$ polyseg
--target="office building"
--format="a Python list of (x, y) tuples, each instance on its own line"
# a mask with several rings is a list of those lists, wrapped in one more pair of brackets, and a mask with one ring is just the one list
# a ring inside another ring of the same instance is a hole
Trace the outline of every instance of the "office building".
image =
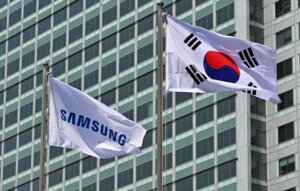
[[(155, 190), (156, 184), (155, 136), (156, 120), (156, 62), (157, 58), (156, 1), (145, 0), (3, 0), (0, 3), (0, 148), (0, 190), (15, 190), (19, 191), (38, 190), (39, 178), (39, 159), (41, 122), (42, 70), (43, 63), (48, 63), (53, 76), (87, 93), (140, 124), (148, 130), (140, 154), (120, 157), (112, 159), (99, 159), (68, 149), (47, 146), (47, 161), (45, 165), (46, 190), (52, 191), (57, 190), (68, 191)], [(299, 191), (299, 131), (297, 127), (300, 117), (298, 113), (299, 91), (299, 76), (300, 0), (164, 0), (165, 11), (185, 21), (223, 34), (242, 37), (277, 49), (277, 63), (278, 93), (282, 100), (282, 104), (274, 105), (240, 92), (229, 92), (213, 94), (167, 93), (164, 97), (164, 133), (163, 152), (164, 166), (163, 181), (166, 190), (200, 190), (239, 191), (243, 190), (264, 191)]]

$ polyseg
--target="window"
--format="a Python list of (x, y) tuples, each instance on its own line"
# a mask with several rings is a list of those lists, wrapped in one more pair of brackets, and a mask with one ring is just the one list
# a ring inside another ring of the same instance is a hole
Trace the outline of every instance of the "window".
[(116, 100), (116, 90), (114, 89), (101, 95), (101, 102), (106, 105), (108, 106), (114, 104), (115, 104)]
[(134, 10), (135, 8), (135, 0), (124, 0), (124, 1), (120, 3), (120, 17)]
[(133, 67), (134, 65), (134, 52), (132, 52), (124, 56), (119, 59), (119, 72), (122, 72), (128, 69)]
[(116, 35), (113, 35), (108, 37), (104, 39), (103, 38), (102, 45), (102, 54), (116, 47)]
[(208, 29), (208, 30), (213, 28), (213, 15), (212, 13), (208, 15), (201, 18), (196, 21), (196, 25), (200, 26), (206, 29)]
[(289, 27), (285, 29), (276, 33), (276, 48), (280, 48), (292, 42), (292, 36), (291, 27)]
[(214, 150), (214, 137), (212, 136), (201, 140), (196, 143), (196, 155), (197, 157), (201, 157), (205, 155), (213, 152)]
[(187, 11), (192, 10), (192, 1), (180, 0), (178, 2), (177, 0), (176, 7), (176, 16), (177, 16)]
[(200, 189), (208, 186), (214, 184), (214, 168), (212, 168), (201, 172), (196, 175), (196, 183), (197, 181), (196, 185), (197, 189)]
[(31, 190), (30, 187), (30, 182), (27, 183), (22, 185), (21, 185), (17, 187), (17, 191), (26, 191)]
[(20, 34), (18, 34), (13, 37), (9, 39), (8, 40), (8, 51), (15, 49), (15, 48), (19, 47), (20, 43)]
[(39, 47), (38, 46), (37, 55), (37, 60), (39, 60), (49, 55), (50, 53), (50, 42), (49, 42), (45, 44)]
[(32, 0), (29, 4), (28, 2), (24, 7), (24, 18), (36, 12), (36, 0)]
[(70, 18), (79, 13), (82, 12), (83, 8), (83, 0), (79, 0), (75, 2), (70, 5), (70, 6), (69, 12), (70, 10), (69, 15)]
[(276, 2), (275, 7), (276, 18), (281, 16), (291, 11), (291, 4), (290, 0), (278, 0), (280, 1)]
[(293, 73), (292, 67), (293, 69), (292, 63), (293, 65), (292, 58), (290, 58), (288, 59), (283, 61), (277, 64), (277, 79), (280, 79), (289, 75)]
[(81, 51), (75, 54), (70, 57), (69, 56), (68, 69), (70, 70), (82, 64), (82, 53)]
[(204, 3), (208, 1), (209, 0), (196, 0), (196, 5), (199, 5)]
[(286, 190), (283, 191), (296, 191), (296, 187), (292, 187), (294, 188), (290, 188)]
[(94, 71), (86, 75), (85, 74), (84, 81), (84, 88), (86, 89), (96, 84), (98, 84), (99, 80), (99, 78), (97, 77), (99, 77), (98, 73), (99, 73), (98, 69)]
[(36, 86), (42, 85), (42, 71), (39, 72), (35, 74), (37, 75), (35, 76), (36, 78)]
[(50, 147), (50, 149), (49, 158), (52, 159), (57, 157), (63, 154), (63, 148), (59, 147)]
[(11, 137), (5, 140), (4, 143), (4, 154), (9, 152), (15, 149), (16, 149), (16, 142), (17, 138), (18, 137), (14, 136), (12, 137)]
[(46, 6), (51, 3), (51, 0), (39, 0), (39, 9), (41, 9), (45, 7)]
[[(133, 109), (130, 110), (123, 113), (122, 114), (127, 118), (133, 121), (134, 119), (134, 113)], [(145, 142), (145, 141), (144, 140), (144, 142)]]
[(294, 102), (293, 104), (293, 90), (289, 90), (289, 91), (283, 93), (279, 95), (280, 98), (282, 102), (277, 105), (278, 109), (278, 111), (280, 111), (289, 107), (293, 106)]
[(72, 164), (67, 166), (65, 169), (65, 180), (68, 180), (74, 177), (79, 175), (79, 162), (76, 162)]
[(21, 20), (21, 8), (9, 14), (9, 26), (12, 26)]
[(8, 63), (7, 68), (7, 76), (9, 76), (19, 71), (19, 58), (16, 59)]
[(233, 3), (231, 4), (226, 6), (218, 10), (217, 11), (217, 25), (219, 25), (234, 18), (234, 5)]
[(86, 27), (85, 34), (87, 35), (99, 29), (100, 25), (100, 19), (98, 14), (97, 16), (96, 16), (93, 18), (87, 21), (86, 22)]
[(144, 61), (153, 57), (153, 43), (151, 43), (147, 45), (138, 49), (138, 58), (137, 56), (138, 63), (142, 63)]
[(42, 98), (37, 98), (35, 101), (35, 113), (41, 111), (42, 103)]
[(193, 190), (193, 176), (189, 176), (189, 177), (184, 178), (180, 180), (177, 180), (175, 183), (176, 190), (183, 190), (181, 191), (185, 190), (187, 191), (189, 190)]
[(82, 38), (82, 32), (83, 34), (82, 28), (82, 24), (74, 28), (69, 31), (69, 43), (72, 43), (81, 38)]
[(134, 29), (134, 25), (130, 25), (130, 26), (126, 28), (121, 30), (120, 33), (120, 44), (124, 43), (125, 42), (129, 41), (129, 40), (134, 38), (134, 34), (135, 30)]
[[(127, 170), (126, 170), (118, 173), (118, 188), (120, 188), (127, 185), (132, 183), (133, 181), (133, 170), (132, 168)], [(107, 184), (107, 183), (108, 182), (104, 183)]]
[(177, 105), (186, 101), (193, 98), (192, 97), (193, 95), (191, 93), (177, 92), (176, 91), (175, 98), (176, 96), (175, 103)]
[(265, 117), (266, 115), (266, 105), (265, 100), (263, 100), (259, 98), (252, 96), (250, 98), (250, 102), (251, 106), (250, 110), (252, 114), (263, 116)]
[(231, 129), (218, 133), (218, 149), (221, 149), (233, 144), (236, 142), (236, 133), (235, 128), (231, 128)]
[(192, 145), (188, 145), (188, 146), (181, 148), (177, 150), (176, 151), (176, 165), (179, 165), (189, 161), (192, 160), (193, 156), (192, 151), (193, 149)]
[(53, 25), (55, 26), (61, 23), (66, 20), (67, 16), (66, 8), (63, 9), (59, 11), (54, 14), (54, 18)]
[(188, 115), (178, 119), (176, 119), (175, 124), (176, 135), (180, 134), (189, 130), (191, 130), (193, 125), (192, 124), (193, 115), (191, 114)]
[(251, 119), (251, 145), (253, 145), (259, 147), (266, 148), (266, 123), (262, 121), (254, 119)]
[(82, 191), (95, 191), (96, 189), (96, 183), (92, 183), (92, 184), (86, 186), (82, 188)]
[(81, 90), (81, 78), (77, 79), (71, 82), (69, 82), (69, 85), (79, 90)]
[(134, 91), (134, 81), (130, 81), (132, 82), (129, 82), (119, 87), (119, 101), (133, 95)]
[(295, 171), (295, 155), (290, 155), (290, 156), (283, 158), (279, 160), (279, 176), (281, 176), (291, 172)]
[(151, 2), (151, 0), (139, 0), (138, 3), (138, 7), (140, 7), (148, 3), (149, 2)]
[(163, 159), (164, 169), (167, 169), (165, 170), (172, 168), (172, 163), (173, 165), (172, 160), (172, 153), (172, 152), (165, 155), (163, 155)]
[(151, 131), (147, 131), (144, 138), (142, 148), (143, 149), (153, 145), (153, 130)]
[(152, 116), (152, 101), (148, 102), (144, 104), (137, 107), (137, 121), (139, 121), (147, 118), (151, 116)]
[(22, 56), (22, 69), (33, 64), (35, 60), (35, 50), (33, 50), (29, 52)]
[(114, 61), (108, 64), (103, 66), (101, 72), (101, 77), (102, 81), (103, 81), (115, 75), (116, 73), (116, 61)]
[(152, 160), (145, 163), (141, 164), (137, 166), (136, 167), (136, 181), (137, 181), (141, 180), (152, 175), (152, 161)]
[(235, 111), (235, 97), (233, 96), (229, 98), (227, 98), (217, 103), (217, 116), (218, 118), (226, 115)]
[(53, 52), (54, 52), (66, 46), (66, 33), (63, 34), (53, 39)]
[(21, 146), (26, 144), (32, 141), (32, 129), (28, 129), (30, 130), (23, 131), (23, 132), (19, 134), (19, 147), (21, 147)]
[(112, 162), (114, 162), (115, 159), (113, 158), (105, 159), (101, 158), (100, 161), (100, 166), (103, 166)]
[(197, 111), (196, 114), (196, 126), (199, 126), (211, 121), (214, 119), (214, 107), (215, 106), (212, 105), (208, 106)]
[(278, 142), (281, 143), (294, 138), (294, 122), (289, 122), (291, 123), (288, 123), (279, 127), (278, 128)]
[(137, 91), (140, 92), (144, 90), (153, 86), (153, 73), (151, 72), (147, 74), (138, 78), (137, 81)]
[(163, 95), (163, 99), (164, 107), (163, 108), (164, 110), (167, 109), (171, 108), (173, 103), (172, 104), (173, 100), (173, 96), (172, 95), (174, 94), (170, 93), (165, 94), (167, 95)]
[(85, 49), (85, 62), (89, 61), (90, 60), (99, 56), (99, 43), (97, 43)]
[(139, 21), (138, 22), (137, 27), (138, 25), (138, 35), (139, 35), (149, 30), (153, 29), (153, 15), (151, 15)]
[(163, 140), (165, 140), (171, 138), (173, 135), (172, 122), (168, 122), (170, 123), (165, 124), (167, 125), (163, 124)]
[(39, 124), (35, 126), (34, 129), (34, 138), (36, 139), (40, 138), (41, 132), (41, 124)]
[(43, 20), (38, 23), (38, 33), (39, 35), (45, 32), (50, 29), (51, 25), (51, 17), (49, 17)]
[(88, 0), (90, 1), (86, 1), (86, 9), (90, 7), (99, 2), (99, 0)]
[(40, 163), (40, 151), (38, 151), (34, 153), (34, 158), (33, 162), (34, 166), (38, 166)]
[(12, 86), (8, 88), (7, 87), (6, 94), (6, 101), (9, 101), (14, 98), (18, 96), (18, 84), (17, 84), (13, 86)]
[(62, 61), (61, 61), (57, 63), (52, 66), (52, 75), (56, 77), (57, 76), (61, 75), (61, 74), (65, 73), (65, 69), (66, 61), (64, 60)]
[(110, 9), (103, 12), (103, 17), (102, 22), (103, 26), (115, 20), (116, 20), (117, 16), (117, 6), (115, 6)]
[(263, 24), (264, 22), (264, 12), (263, 1), (250, 0), (249, 2), (250, 10), (249, 8), (250, 12), (250, 20), (253, 21)]
[(21, 159), (19, 159), (18, 164), (18, 173), (25, 172), (23, 171), (27, 170), (31, 168), (31, 155), (29, 155)]
[(58, 169), (60, 170), (57, 170), (48, 174), (50, 175), (48, 176), (49, 180), (48, 179), (49, 183), (49, 187), (53, 186), (62, 182), (62, 176), (63, 172), (62, 174), (62, 169)]
[(34, 38), (35, 36), (35, 29), (36, 25), (34, 25), (30, 27), (25, 30), (24, 29), (23, 36), (23, 43), (24, 43)]
[(236, 176), (236, 161), (234, 161), (236, 160), (232, 161), (222, 164), (218, 166), (218, 182), (221, 182), (222, 181), (230, 178)]
[(90, 157), (90, 156), (82, 160), (82, 173), (85, 173), (92, 170), (97, 169), (97, 158), (93, 157)]
[(11, 163), (3, 167), (3, 180), (4, 180), (13, 176), (15, 176), (16, 167), (16, 163), (14, 162)]
[(1, 57), (4, 53), (5, 55), (6, 49), (6, 41), (2, 42), (4, 43), (0, 43), (0, 55)]
[(7, 19), (5, 16), (4, 18), (0, 19), (0, 32), (4, 31), (6, 29)]
[(18, 116), (18, 110), (15, 110), (11, 112), (6, 114), (5, 119), (5, 126), (7, 127), (17, 122), (17, 120), (16, 120)]
[(109, 177), (108, 177), (104, 179), (100, 180), (99, 185), (99, 190), (115, 190), (115, 186), (114, 175)]
[(33, 103), (31, 102), (25, 105), (20, 108), (20, 120), (22, 120), (32, 115), (33, 113)]

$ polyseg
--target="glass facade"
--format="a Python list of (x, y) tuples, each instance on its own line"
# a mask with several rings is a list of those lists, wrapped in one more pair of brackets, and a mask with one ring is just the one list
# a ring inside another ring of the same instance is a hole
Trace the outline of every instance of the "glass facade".
[[(0, 190), (38, 190), (39, 178), (42, 87), (42, 63), (49, 63), (53, 76), (83, 91), (143, 126), (147, 131), (140, 154), (126, 156), (110, 159), (99, 159), (68, 149), (47, 146), (45, 177), (46, 190), (80, 191), (143, 190), (155, 190), (156, 182), (156, 147), (156, 75), (157, 36), (156, 2), (148, 0), (122, 0), (118, 1), (100, 0), (2, 0), (0, 4), (0, 166)], [(164, 117), (163, 150), (164, 176), (163, 183), (166, 190), (239, 190), (239, 168), (251, 170), (249, 180), (252, 190), (264, 190), (268, 184), (267, 150), (270, 146), (267, 140), (270, 116), (268, 104), (261, 100), (253, 97), (249, 98), (249, 110), (246, 121), (240, 113), (241, 107), (237, 100), (241, 95), (231, 92), (211, 94), (169, 93), (164, 92)], [(233, 0), (224, 1), (208, 0), (165, 0), (165, 11), (187, 22), (227, 35), (246, 35), (239, 31), (240, 23), (236, 23), (236, 17), (243, 15), (237, 6), (243, 1)], [(249, 15), (249, 31), (245, 31), (252, 41), (264, 43), (266, 38), (264, 25), (265, 5), (263, 1), (250, 0), (247, 7)], [(274, 133), (278, 147), (283, 147), (295, 141), (298, 133), (296, 119), (290, 119), (284, 123), (274, 125)], [(297, 91), (290, 87), (279, 90), (279, 94), (282, 101), (275, 109), (274, 118), (281, 117), (293, 109), (297, 101)], [(292, 55), (286, 58), (280, 58), (277, 63), (277, 78), (280, 83), (286, 83), (298, 69), (299, 60)], [(300, 25), (274, 29), (272, 45), (279, 49), (284, 49), (295, 40), (299, 39), (293, 32)], [(298, 170), (297, 154), (291, 153), (276, 159), (276, 171), (279, 178)], [(273, 1), (272, 6), (274, 20), (284, 18), (290, 11), (300, 8), (289, 0)], [(249, 128), (249, 142), (247, 146), (249, 155), (248, 167), (242, 166), (241, 158), (240, 136)], [(297, 186), (291, 185), (284, 190), (298, 190)]]

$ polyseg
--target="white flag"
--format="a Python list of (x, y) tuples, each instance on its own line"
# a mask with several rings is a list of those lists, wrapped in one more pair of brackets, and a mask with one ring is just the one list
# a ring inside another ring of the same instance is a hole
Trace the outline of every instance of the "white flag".
[(109, 158), (127, 154), (130, 153), (137, 153), (142, 144), (146, 130), (139, 125), (125, 117), (116, 111), (103, 104), (86, 94), (50, 76), (49, 80), (50, 84), (49, 107), (49, 145), (69, 148), (74, 149), (95, 157), (104, 158)]
[(275, 51), (272, 49), (263, 45), (239, 38), (221, 35), (207, 30), (200, 27), (194, 26), (179, 20), (169, 15), (166, 15), (167, 31), (167, 91), (182, 92), (197, 92), (201, 93), (210, 92), (235, 91), (243, 91), (260, 98), (275, 103), (280, 103), (280, 99), (277, 94), (276, 75)]

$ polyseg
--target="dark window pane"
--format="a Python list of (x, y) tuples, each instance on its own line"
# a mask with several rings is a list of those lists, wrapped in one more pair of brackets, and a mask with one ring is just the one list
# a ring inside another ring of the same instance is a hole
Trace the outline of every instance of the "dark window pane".
[(135, 8), (135, 0), (124, 0), (124, 1), (120, 3), (120, 16), (122, 16), (134, 10)]
[(50, 29), (51, 25), (51, 17), (49, 17), (43, 20), (38, 23), (38, 33), (39, 35), (45, 32)]
[(139, 121), (147, 118), (151, 116), (152, 116), (152, 101), (149, 102), (144, 104), (137, 107), (137, 121)]
[(106, 105), (108, 106), (114, 104), (116, 101), (116, 92), (114, 88), (113, 90), (112, 90), (101, 95), (101, 102)]
[(191, 97), (194, 96), (190, 93), (176, 92), (175, 97), (176, 97), (175, 101), (176, 105), (177, 105), (186, 101), (193, 98)]
[(149, 30), (153, 29), (153, 15), (151, 15), (139, 21), (138, 22), (138, 35), (139, 35)]
[(211, 105), (206, 107), (202, 109), (201, 109), (196, 112), (196, 126), (199, 126), (211, 121), (214, 119), (214, 109), (213, 105)]
[(64, 73), (65, 73), (65, 64), (66, 64), (65, 60), (62, 61), (53, 65), (52, 68), (52, 75), (55, 77), (60, 75)]
[(201, 18), (196, 21), (196, 25), (200, 26), (206, 29), (208, 29), (208, 30), (213, 28), (213, 15), (212, 13), (210, 14), (205, 16)]
[(225, 22), (230, 20), (230, 19), (234, 18), (234, 5), (233, 3), (217, 10), (217, 25), (219, 25)]
[(24, 7), (24, 18), (36, 12), (36, 0), (35, 0), (31, 1), (32, 2), (26, 4)]
[(124, 56), (119, 59), (119, 72), (121, 72), (133, 67), (134, 65), (134, 52), (133, 52), (131, 53), (130, 53)]
[(224, 148), (228, 146), (236, 143), (236, 133), (235, 128), (231, 128), (231, 129), (218, 133), (218, 149), (220, 149)]
[(31, 65), (35, 62), (35, 50), (32, 50), (32, 51), (22, 56), (22, 68), (24, 68)]
[(82, 24), (74, 28), (69, 31), (69, 43), (72, 43), (81, 38), (82, 38), (83, 31), (82, 30)]
[(119, 87), (119, 101), (133, 95), (134, 91), (134, 81), (130, 81), (132, 82), (129, 82)]
[(18, 96), (18, 84), (17, 84), (13, 86), (12, 86), (8, 88), (7, 87), (6, 94), (6, 101), (9, 101), (14, 98)]
[(33, 103), (31, 102), (25, 105), (20, 108), (20, 120), (22, 120), (32, 115), (33, 113)]
[(281, 143), (291, 139), (294, 138), (294, 122), (289, 122), (291, 123), (288, 123), (279, 127), (278, 128), (278, 142)]
[(196, 184), (197, 189), (200, 189), (208, 186), (214, 184), (214, 168), (212, 168), (201, 172), (196, 175), (196, 179), (197, 185)]
[(53, 52), (54, 52), (66, 46), (66, 33), (63, 34), (53, 39)]
[(75, 162), (77, 163), (74, 163), (70, 165), (68, 165), (65, 169), (65, 180), (67, 180), (79, 175), (79, 168), (80, 170), (79, 166), (79, 162)]
[(100, 180), (99, 185), (99, 190), (100, 190), (103, 191), (101, 190), (106, 191), (115, 190), (115, 186), (114, 175), (109, 177), (108, 177), (104, 179)]
[(290, 156), (283, 158), (279, 160), (279, 176), (281, 176), (291, 172), (295, 171), (295, 155), (290, 155)]
[(116, 62), (114, 61), (108, 64), (103, 66), (101, 72), (101, 77), (102, 81), (103, 81), (115, 75), (116, 73)]
[(291, 27), (289, 27), (285, 29), (276, 33), (276, 48), (280, 48), (292, 42), (292, 32)]
[(50, 53), (50, 42), (47, 43), (39, 47), (38, 48), (37, 56), (37, 60), (39, 60), (49, 55)]
[(96, 84), (98, 84), (99, 80), (99, 78), (97, 77), (99, 77), (98, 73), (99, 73), (98, 69), (94, 71), (86, 75), (85, 74), (84, 81), (84, 88), (86, 89)]
[(70, 18), (79, 13), (82, 12), (83, 8), (83, 0), (79, 0), (71, 4), (69, 10), (70, 10), (69, 15)]
[(51, 0), (39, 0), (39, 9), (41, 9), (50, 4), (51, 2)]
[(176, 135), (180, 134), (187, 131), (191, 130), (193, 126), (192, 123), (193, 115), (191, 114), (188, 115), (183, 117), (176, 120), (175, 123)]
[(7, 68), (7, 76), (9, 76), (19, 71), (19, 58), (16, 58), (18, 59), (12, 61), (8, 63)]
[(196, 143), (196, 155), (197, 157), (201, 157), (205, 155), (213, 152), (214, 150), (214, 137), (212, 136), (201, 140)]
[(18, 47), (19, 47), (20, 43), (20, 34), (17, 34), (17, 35), (13, 37), (8, 40), (8, 51), (12, 50)]
[(143, 76), (142, 76), (137, 79), (137, 91), (140, 92), (144, 90), (153, 86), (153, 74), (152, 72), (147, 74)]
[(223, 164), (218, 166), (218, 182), (221, 182), (222, 181), (230, 178), (236, 176), (236, 162), (235, 160), (227, 163), (225, 163)]
[(24, 43), (34, 38), (35, 36), (35, 26), (37, 25), (34, 25), (30, 27), (25, 30), (24, 29), (23, 36), (23, 43)]
[(143, 179), (152, 175), (152, 161), (152, 160), (145, 163), (141, 164), (137, 166), (136, 167), (136, 172), (137, 176), (136, 180), (138, 181)]
[(52, 159), (62, 155), (63, 153), (63, 148), (59, 147), (53, 147), (55, 146), (51, 147), (50, 148), (49, 158)]
[(190, 0), (179, 0), (178, 2), (177, 0), (176, 7), (176, 16), (177, 16), (187, 11), (192, 10), (192, 1)]
[(218, 118), (233, 112), (235, 111), (235, 97), (232, 97), (228, 98), (217, 103), (217, 116)]
[(87, 21), (86, 22), (86, 28), (85, 33), (86, 35), (91, 33), (99, 29), (100, 25), (100, 18), (98, 14), (97, 16), (96, 16), (93, 18)]
[(59, 11), (54, 14), (54, 18), (53, 25), (55, 26), (61, 23), (66, 20), (67, 16), (66, 8), (63, 9)]
[(82, 173), (85, 173), (92, 170), (97, 169), (97, 158), (93, 157), (88, 157), (82, 160)]
[(62, 182), (62, 176), (63, 172), (62, 174), (62, 169), (58, 169), (60, 170), (57, 170), (53, 172), (49, 173), (49, 181), (48, 179), (49, 183), (49, 187), (53, 186)]
[(18, 173), (25, 172), (23, 171), (27, 170), (31, 168), (31, 156), (29, 156), (31, 155), (27, 156), (21, 159), (19, 159), (18, 164)]
[(287, 13), (291, 11), (291, 1), (289, 0), (280, 0), (276, 2), (275, 5), (275, 9), (276, 17), (278, 17)]
[(5, 18), (0, 19), (0, 32), (4, 31), (5, 29), (6, 31), (7, 26), (6, 28), (7, 22), (7, 17), (3, 17)]
[(147, 45), (138, 49), (138, 63), (140, 63), (144, 61), (153, 57), (153, 44), (151, 43)]
[(16, 142), (17, 138), (18, 137), (15, 136), (11, 137), (5, 140), (4, 143), (4, 154), (15, 149), (16, 149)]
[(108, 37), (104, 39), (103, 38), (102, 45), (102, 53), (104, 53), (116, 47), (116, 35), (113, 35)]
[(102, 24), (103, 26), (115, 20), (116, 20), (117, 16), (117, 6), (116, 6), (112, 7), (112, 8), (108, 10), (103, 12), (103, 18), (102, 22), (103, 22)]
[(292, 64), (293, 66), (292, 58), (290, 58), (288, 59), (283, 61), (277, 64), (277, 79), (280, 79), (287, 76), (292, 74), (293, 73), (293, 69), (291, 68), (293, 68)]
[(280, 103), (276, 106), (278, 107), (278, 111), (280, 111), (289, 107), (293, 106), (294, 102), (293, 101), (293, 90), (289, 90), (289, 91), (283, 93), (279, 95), (280, 99), (281, 99), (281, 103)]
[(81, 90), (81, 78), (77, 79), (71, 82), (69, 82), (69, 85), (79, 90)]
[(100, 0), (90, 0), (86, 1), (86, 9), (100, 2), (98, 1)]
[(126, 28), (121, 30), (120, 33), (120, 44), (121, 44), (130, 40), (134, 38), (134, 25), (130, 25), (130, 26)]
[(17, 23), (17, 22), (21, 21), (21, 8), (9, 14), (9, 26), (11, 26)]
[(139, 0), (138, 3), (138, 7), (140, 7), (152, 1), (150, 0)]
[(82, 53), (81, 51), (75, 54), (70, 57), (69, 58), (68, 69), (70, 70), (82, 64)]
[(3, 167), (3, 180), (4, 180), (13, 176), (15, 176), (16, 167), (16, 163), (14, 162), (11, 163)]
[(132, 168), (127, 170), (126, 170), (118, 173), (118, 188), (120, 188), (127, 185), (132, 183), (133, 181), (133, 170)]
[(99, 43), (97, 43), (85, 49), (85, 62), (89, 61), (90, 60), (99, 56)]
[(179, 165), (192, 160), (193, 156), (193, 150), (192, 152), (193, 148), (192, 145), (188, 145), (188, 146), (181, 148), (177, 150), (176, 151), (176, 165)]

